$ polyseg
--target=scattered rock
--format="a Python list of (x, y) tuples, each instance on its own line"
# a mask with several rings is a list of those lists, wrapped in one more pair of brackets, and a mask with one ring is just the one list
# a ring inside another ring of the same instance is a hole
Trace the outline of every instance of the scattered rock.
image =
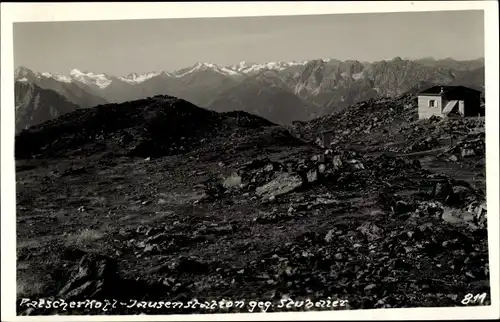
[(398, 201), (397, 201), (393, 209), (394, 213), (397, 215), (404, 214), (412, 211), (413, 209), (412, 205), (404, 201), (400, 200)]
[(382, 233), (383, 233), (383, 230), (376, 225), (372, 223), (368, 222), (366, 222), (356, 229), (359, 231), (370, 241), (376, 240), (376, 239), (380, 238)]
[(444, 210), (444, 206), (441, 203), (433, 201), (435, 202), (420, 202), (417, 209), (413, 215), (417, 217), (428, 217), (441, 216)]
[(371, 284), (367, 285), (364, 289), (366, 291), (368, 291), (374, 289), (376, 286), (376, 284)]
[(209, 269), (209, 265), (207, 264), (191, 258), (187, 258), (183, 257), (171, 263), (169, 267), (171, 271), (174, 271), (182, 273), (201, 274), (207, 273), (208, 269)]
[(453, 189), (452, 185), (448, 182), (437, 182), (434, 187), (433, 194), (436, 197), (442, 197), (446, 198), (447, 197), (451, 194), (453, 193)]
[(318, 170), (314, 168), (314, 169), (309, 170), (307, 173), (307, 182), (309, 183), (313, 183), (317, 181), (318, 179)]
[(231, 175), (224, 180), (223, 185), (224, 188), (229, 189), (240, 188), (240, 187), (242, 183), (242, 178), (237, 173), (233, 172)]
[(481, 204), (476, 208), (477, 212), (476, 211), (475, 221), (477, 225), (481, 228), (486, 228), (487, 222), (487, 213), (486, 204), (484, 203), (482, 204)]
[(339, 155), (335, 155), (334, 157), (333, 155), (332, 163), (335, 170), (336, 170), (340, 169), (343, 165), (341, 158)]
[(475, 156), (476, 154), (474, 150), (472, 149), (462, 149), (461, 151), (461, 155), (462, 157), (466, 157)]
[(325, 241), (328, 243), (329, 243), (334, 239), (335, 235), (335, 229), (333, 229), (329, 231), (328, 232), (325, 237)]

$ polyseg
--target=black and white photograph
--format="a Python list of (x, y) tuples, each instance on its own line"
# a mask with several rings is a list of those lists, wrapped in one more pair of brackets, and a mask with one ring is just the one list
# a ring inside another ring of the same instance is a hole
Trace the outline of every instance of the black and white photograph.
[[(251, 3), (149, 3), (151, 18), (120, 8), (117, 2), (90, 17), (92, 4), (49, 4), (21, 20), (2, 21), (2, 284), (10, 283), (8, 295), (2, 286), (2, 302), (9, 300), (13, 318), (81, 316), (150, 315), (204, 319), (239, 319), (239, 315), (268, 319), (282, 312), (285, 319), (320, 317), (334, 320), (337, 314), (366, 311), (383, 318), (382, 311), (401, 319), (418, 318), (418, 311), (398, 311), (402, 309), (454, 309), (466, 315), (498, 316), (498, 5), (497, 1), (390, 2), (342, 2), (253, 3), (256, 14), (250, 14)], [(201, 11), (200, 16), (174, 16), (170, 10), (155, 14), (154, 6)], [(265, 11), (274, 5), (285, 9), (281, 15)], [(227, 15), (219, 15), (225, 6), (233, 9)], [(485, 26), (495, 18), (494, 30)], [(15, 271), (4, 274), (7, 264)], [(296, 4), (295, 14), (286, 12)]]

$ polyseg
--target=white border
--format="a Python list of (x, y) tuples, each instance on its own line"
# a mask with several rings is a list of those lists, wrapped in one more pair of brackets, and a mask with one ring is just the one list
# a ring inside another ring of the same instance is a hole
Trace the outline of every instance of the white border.
[[(498, 77), (498, 1), (426, 1), (330, 2), (308, 2), (261, 2), (137, 3), (1, 3), (1, 121), (1, 164), (2, 168), (1, 183), (1, 263), (2, 321), (148, 321), (181, 320), (189, 321), (202, 319), (211, 321), (240, 320), (291, 320), (312, 319), (316, 320), (387, 319), (483, 319), (499, 317), (499, 237), (498, 201), (499, 193), (498, 166), (499, 162), (498, 137), (499, 102), (498, 95), (499, 84)], [(488, 220), (489, 232), (489, 259), (491, 274), (491, 300), (493, 306), (483, 307), (391, 309), (298, 313), (217, 314), (156, 316), (145, 315), (135, 316), (72, 316), (16, 317), (15, 304), (15, 257), (15, 194), (14, 135), (14, 81), (12, 23), (26, 21), (56, 21), (182, 18), (207, 17), (264, 16), (351, 13), (459, 10), (475, 10), (485, 10), (485, 47), (487, 120), (486, 124)]]

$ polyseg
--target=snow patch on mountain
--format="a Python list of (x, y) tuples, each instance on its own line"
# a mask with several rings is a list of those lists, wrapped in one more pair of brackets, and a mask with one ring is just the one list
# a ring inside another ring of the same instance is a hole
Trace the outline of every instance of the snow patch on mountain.
[(41, 77), (53, 79), (57, 81), (67, 83), (71, 83), (72, 81), (71, 77), (68, 76), (63, 74), (54, 74), (46, 72), (41, 72), (43, 73), (35, 73), (35, 75), (37, 78), (41, 78)]
[(20, 82), (28, 82), (28, 79), (25, 77), (23, 77), (17, 80)]
[(87, 73), (82, 72), (77, 69), (72, 69), (70, 72), (70, 76), (74, 79), (82, 83), (87, 84), (93, 84), (97, 86), (102, 89), (108, 86), (111, 82), (112, 81), (108, 79), (105, 74), (95, 74), (91, 72)]
[(142, 74), (132, 73), (124, 77), (117, 77), (121, 80), (130, 84), (138, 84), (157, 76), (161, 74), (161, 72), (150, 72), (148, 73)]
[(248, 63), (245, 61), (243, 61), (235, 65), (227, 66), (228, 69), (239, 72), (244, 72), (242, 71), (246, 70), (252, 66), (257, 64), (252, 63)]
[(356, 73), (352, 75), (352, 78), (355, 80), (359, 80), (364, 78), (363, 72), (358, 72), (360, 73)]
[(228, 75), (236, 76), (240, 74), (239, 73), (226, 67), (222, 67), (220, 70)]
[(53, 75), (53, 78), (57, 80), (58, 81), (67, 83), (71, 83), (72, 81), (71, 77), (70, 77), (66, 75), (60, 74), (57, 74)]
[(180, 71), (174, 72), (173, 76), (179, 78), (185, 76), (194, 72), (200, 69), (203, 65), (200, 63), (195, 64), (192, 68), (187, 70), (187, 71), (180, 73)]
[(298, 62), (269, 62), (261, 64), (248, 63), (244, 61), (234, 65), (223, 66), (216, 64), (204, 62), (205, 63), (198, 63), (190, 68), (186, 69), (182, 69), (174, 73), (174, 77), (182, 77), (197, 71), (210, 69), (214, 71), (225, 75), (232, 76), (237, 76), (242, 74), (246, 74), (258, 72), (262, 70), (274, 70), (281, 71), (292, 66), (305, 65), (308, 61)]

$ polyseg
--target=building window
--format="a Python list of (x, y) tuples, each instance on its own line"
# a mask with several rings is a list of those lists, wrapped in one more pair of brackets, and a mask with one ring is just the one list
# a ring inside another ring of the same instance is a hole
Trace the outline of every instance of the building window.
[(429, 100), (429, 107), (437, 107), (436, 101), (434, 100)]

